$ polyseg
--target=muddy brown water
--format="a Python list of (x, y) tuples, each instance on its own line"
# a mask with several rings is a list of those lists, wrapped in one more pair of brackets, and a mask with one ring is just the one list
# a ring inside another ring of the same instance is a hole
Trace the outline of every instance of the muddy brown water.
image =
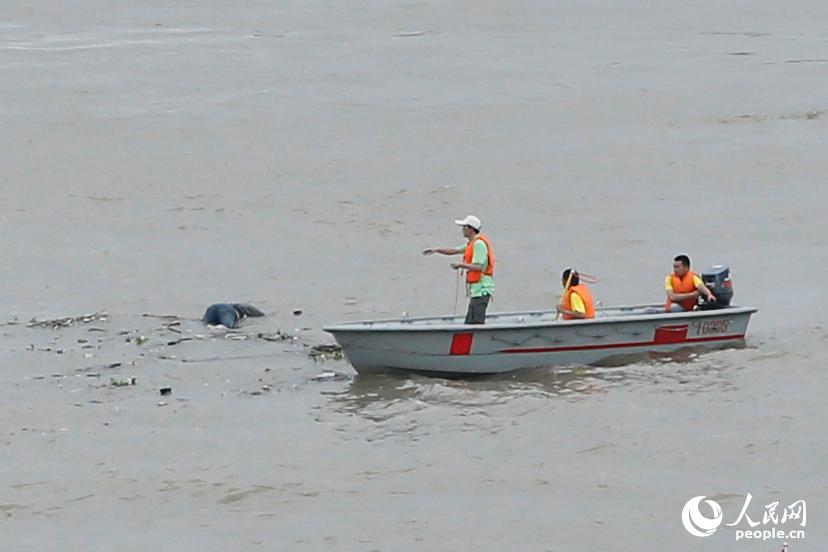
[[(823, 549), (828, 502), (825, 356), (828, 295), (820, 274), (828, 262), (825, 179), (828, 144), (828, 39), (825, 4), (797, 0), (785, 3), (577, 2), (336, 4), (326, 2), (235, 5), (224, 3), (8, 3), (0, 19), (0, 228), (3, 236), (0, 284), (0, 544), (10, 550), (646, 550), (780, 550), (781, 540), (735, 542), (735, 528), (721, 527), (711, 538), (692, 537), (681, 525), (686, 500), (702, 495), (717, 501), (731, 523), (751, 492), (750, 517), (761, 520), (765, 504), (808, 501), (807, 539), (789, 543), (791, 552)], [(452, 221), (471, 212), (481, 217), (498, 255), (496, 310), (535, 309), (554, 305), (559, 271), (573, 265), (600, 278), (593, 293), (606, 305), (659, 301), (673, 254), (689, 253), (696, 267), (725, 262), (733, 268), (737, 303), (758, 306), (745, 348), (595, 367), (575, 366), (473, 381), (402, 377), (358, 377), (344, 360), (310, 360), (308, 346), (329, 340), (320, 326), (336, 321), (451, 312), (456, 281), (446, 259), (419, 255), (423, 247), (457, 245), (462, 239)], [(208, 303), (247, 301), (269, 313), (232, 334), (203, 328), (197, 320)], [(26, 327), (29, 321), (106, 311), (107, 317), (62, 328)], [(111, 381), (135, 377), (135, 385), (113, 386)], [(298, 339), (271, 339), (280, 330)]]

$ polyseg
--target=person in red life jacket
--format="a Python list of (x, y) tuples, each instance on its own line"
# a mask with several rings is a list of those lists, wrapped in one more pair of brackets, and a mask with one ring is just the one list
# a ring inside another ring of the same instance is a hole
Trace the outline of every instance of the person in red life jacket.
[(444, 248), (430, 248), (423, 251), (423, 255), (430, 255), (434, 253), (445, 255), (464, 255), (463, 262), (451, 263), (451, 268), (466, 271), (466, 281), (470, 298), (465, 324), (484, 324), (487, 308), (493, 294), (495, 285), (494, 278), (495, 260), (494, 253), (490, 240), (480, 232), (481, 228), (481, 220), (472, 214), (461, 220), (455, 220), (455, 224), (461, 226), (463, 235), (468, 242), (460, 247)]
[(595, 310), (594, 301), (590, 291), (586, 285), (580, 281), (580, 275), (576, 270), (568, 268), (562, 272), (562, 282), (564, 289), (564, 293), (561, 301), (557, 306), (557, 310), (565, 320), (580, 319), (591, 319), (595, 318)]
[(672, 274), (666, 276), (665, 287), (667, 297), (665, 312), (677, 312), (692, 311), (697, 306), (699, 295), (704, 295), (709, 303), (716, 303), (716, 298), (698, 275), (690, 269), (690, 258), (686, 255), (679, 255), (674, 258)]

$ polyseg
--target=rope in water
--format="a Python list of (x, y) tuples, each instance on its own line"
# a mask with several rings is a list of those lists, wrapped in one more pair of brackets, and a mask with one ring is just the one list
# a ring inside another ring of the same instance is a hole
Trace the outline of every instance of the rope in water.
[(581, 281), (588, 284), (597, 284), (598, 282), (598, 278), (594, 276), (585, 273), (579, 272), (579, 276)]

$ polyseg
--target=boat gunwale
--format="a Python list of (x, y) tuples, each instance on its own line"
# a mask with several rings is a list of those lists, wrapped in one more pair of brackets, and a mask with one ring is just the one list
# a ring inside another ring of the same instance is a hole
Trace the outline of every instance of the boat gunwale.
[[(670, 312), (662, 312), (650, 314), (630, 314), (605, 318), (565, 320), (554, 320), (505, 324), (463, 324), (451, 323), (424, 325), (415, 323), (430, 320), (452, 320), (460, 317), (454, 316), (421, 317), (406, 319), (380, 319), (338, 323), (323, 326), (322, 330), (332, 334), (350, 332), (384, 332), (447, 332), (470, 331), (479, 332), (502, 331), (515, 331), (519, 329), (601, 325), (622, 322), (672, 320), (691, 318), (709, 318), (719, 316), (726, 313), (751, 315), (759, 310), (755, 307), (745, 306), (730, 306), (725, 308), (700, 311)], [(539, 310), (537, 311), (517, 311), (494, 313), (489, 316), (529, 316), (556, 313), (552, 310)], [(628, 305), (600, 308), (596, 311), (611, 311), (662, 306), (657, 304), (645, 304), (643, 305)]]

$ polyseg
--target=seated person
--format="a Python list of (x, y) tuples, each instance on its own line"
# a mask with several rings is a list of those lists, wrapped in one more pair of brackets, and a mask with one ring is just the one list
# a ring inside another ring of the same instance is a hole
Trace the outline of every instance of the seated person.
[(241, 320), (246, 317), (262, 317), (266, 315), (256, 308), (249, 304), (227, 303), (218, 303), (208, 307), (203, 316), (202, 320), (205, 324), (212, 325), (222, 325), (228, 328), (237, 328)]
[(665, 306), (665, 312), (677, 312), (692, 311), (697, 306), (699, 295), (704, 295), (709, 302), (715, 303), (715, 297), (697, 274), (690, 270), (690, 258), (685, 255), (679, 255), (674, 258), (673, 273), (667, 276), (665, 280), (665, 287), (667, 298)]
[(562, 272), (562, 283), (564, 287), (564, 293), (561, 302), (557, 307), (557, 311), (562, 315), (565, 320), (578, 319), (591, 319), (595, 318), (595, 308), (593, 299), (591, 293), (585, 284), (581, 282), (579, 273), (573, 269), (568, 268)]

